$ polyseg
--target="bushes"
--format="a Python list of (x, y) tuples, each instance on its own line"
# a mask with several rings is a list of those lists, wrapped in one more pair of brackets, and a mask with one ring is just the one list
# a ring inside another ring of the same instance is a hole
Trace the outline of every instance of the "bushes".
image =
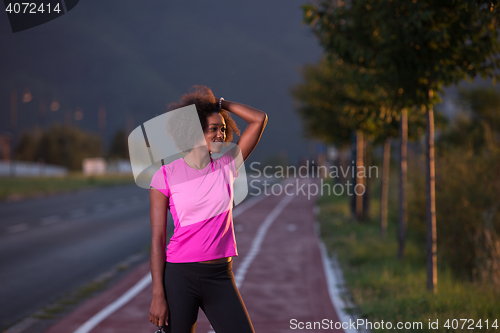
[[(439, 143), (436, 158), (436, 206), (437, 222), (438, 263), (443, 266), (448, 266), (456, 276), (464, 279), (493, 284), (500, 288), (500, 152), (487, 150), (475, 151), (472, 147), (456, 146), (445, 142), (444, 138)], [(426, 232), (425, 199), (425, 175), (423, 165), (423, 157), (413, 156), (409, 162), (409, 180), (411, 188), (409, 200), (409, 229), (415, 239), (424, 249)]]
[(97, 157), (102, 156), (102, 145), (100, 137), (96, 134), (86, 132), (75, 127), (64, 127), (58, 124), (53, 124), (49, 129), (43, 130), (39, 128), (24, 132), (21, 136), (16, 151), (16, 159), (27, 161), (42, 161), (49, 164), (61, 165), (66, 167), (70, 170), (81, 170), (83, 159), (89, 157)]

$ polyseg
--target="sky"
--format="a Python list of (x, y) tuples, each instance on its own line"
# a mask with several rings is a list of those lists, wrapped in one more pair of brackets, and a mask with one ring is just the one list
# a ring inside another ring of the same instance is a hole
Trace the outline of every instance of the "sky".
[[(300, 68), (307, 63), (315, 63), (320, 59), (322, 51), (315, 37), (307, 26), (302, 23), (301, 1), (292, 0), (282, 1), (176, 1), (80, 0), (78, 5), (63, 16), (39, 26), (13, 34), (6, 14), (0, 14), (0, 131), (9, 131), (10, 97), (12, 91), (17, 92), (18, 100), (26, 88), (34, 95), (30, 103), (19, 103), (18, 112), (20, 120), (18, 130), (30, 129), (36, 124), (48, 124), (55, 120), (64, 121), (64, 113), (74, 115), (75, 110), (83, 111), (83, 119), (71, 123), (90, 131), (98, 132), (97, 112), (100, 106), (106, 108), (106, 134), (108, 141), (118, 128), (126, 129), (133, 122), (133, 128), (163, 112), (168, 104), (178, 100), (193, 85), (199, 84), (209, 86), (216, 96), (249, 105), (267, 113), (269, 120), (261, 140), (249, 160), (263, 162), (270, 156), (286, 153), (291, 163), (296, 163), (299, 158), (311, 154), (314, 144), (304, 138), (303, 129), (290, 92), (292, 86), (301, 81)], [(61, 106), (57, 112), (48, 111), (44, 119), (39, 115), (39, 104), (43, 99), (49, 103), (55, 97)], [(238, 126), (243, 130), (247, 124), (235, 115)]]

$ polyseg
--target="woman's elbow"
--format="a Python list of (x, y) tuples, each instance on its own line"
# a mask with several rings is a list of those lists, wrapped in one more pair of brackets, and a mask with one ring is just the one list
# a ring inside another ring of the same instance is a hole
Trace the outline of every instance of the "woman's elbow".
[(268, 120), (268, 117), (266, 113), (264, 112), (262, 112), (261, 115), (260, 115), (258, 120), (261, 124), (266, 125)]

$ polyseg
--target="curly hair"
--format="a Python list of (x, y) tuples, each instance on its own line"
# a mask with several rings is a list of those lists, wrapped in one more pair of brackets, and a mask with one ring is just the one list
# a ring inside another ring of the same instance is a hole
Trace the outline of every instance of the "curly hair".
[[(183, 95), (179, 101), (168, 104), (167, 108), (167, 112), (190, 105), (195, 104), (200, 122), (204, 133), (208, 130), (208, 116), (214, 113), (220, 113), (226, 124), (226, 135), (225, 142), (230, 142), (233, 138), (233, 133), (240, 135), (240, 131), (235, 122), (231, 117), (228, 111), (223, 109), (219, 110), (218, 103), (211, 89), (203, 85), (194, 85), (189, 89), (187, 93)], [(172, 133), (178, 146), (186, 146), (179, 141), (180, 136), (188, 135), (192, 132), (190, 128), (174, 128), (174, 126), (168, 128), (167, 124), (167, 130)], [(180, 147), (181, 150), (187, 150)]]

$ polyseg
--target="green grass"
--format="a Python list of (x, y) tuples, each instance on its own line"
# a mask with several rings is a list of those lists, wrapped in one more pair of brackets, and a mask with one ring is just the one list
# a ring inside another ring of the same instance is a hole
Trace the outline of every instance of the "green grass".
[[(389, 225), (386, 239), (381, 239), (379, 229), (379, 202), (376, 193), (379, 188), (374, 188), (371, 204), (372, 217), (365, 223), (358, 223), (350, 218), (348, 196), (324, 196), (319, 199), (320, 212), (318, 219), (320, 223), (322, 236), (329, 253), (336, 253), (344, 273), (346, 283), (361, 316), (372, 322), (390, 321), (394, 325), (399, 321), (423, 322), (422, 332), (495, 332), (499, 330), (491, 327), (491, 323), (496, 319), (500, 329), (500, 292), (492, 287), (455, 279), (446, 267), (439, 267), (437, 294), (429, 293), (426, 288), (425, 247), (418, 247), (409, 237), (406, 244), (405, 258), (401, 263), (397, 258), (397, 240), (396, 236), (397, 204), (389, 204)], [(467, 329), (468, 323), (462, 331), (462, 319), (474, 319), (474, 326), (481, 318), (483, 328)], [(458, 319), (459, 329), (446, 329), (444, 325), (448, 319)], [(439, 329), (428, 329), (429, 318), (432, 321), (439, 320)], [(486, 330), (484, 320), (489, 319), (490, 328)], [(393, 332), (398, 330), (392, 329), (372, 331)]]
[(132, 175), (116, 175), (94, 176), (85, 176), (81, 173), (72, 173), (65, 177), (0, 177), (0, 200), (25, 198), (43, 195), (103, 186), (110, 186), (124, 184), (134, 184), (134, 179)]

